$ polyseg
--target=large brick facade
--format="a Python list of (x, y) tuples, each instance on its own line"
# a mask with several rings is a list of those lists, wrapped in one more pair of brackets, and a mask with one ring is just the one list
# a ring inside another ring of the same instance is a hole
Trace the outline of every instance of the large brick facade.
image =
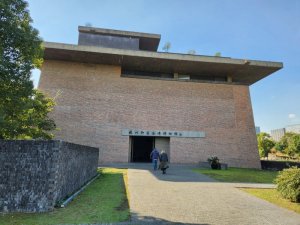
[(49, 60), (45, 60), (42, 69), (39, 88), (52, 96), (56, 96), (56, 106), (53, 115), (59, 129), (55, 136), (66, 141), (100, 148), (99, 163), (116, 162), (128, 162), (130, 150), (130, 137), (121, 135), (121, 129), (132, 128), (150, 130), (169, 130), (202, 131), (206, 134), (206, 138), (170, 138), (170, 150), (171, 162), (178, 163), (196, 163), (200, 161), (206, 161), (208, 157), (215, 155), (230, 166), (260, 168), (253, 117), (248, 85), (205, 83), (131, 78), (121, 77), (121, 66), (116, 66)]

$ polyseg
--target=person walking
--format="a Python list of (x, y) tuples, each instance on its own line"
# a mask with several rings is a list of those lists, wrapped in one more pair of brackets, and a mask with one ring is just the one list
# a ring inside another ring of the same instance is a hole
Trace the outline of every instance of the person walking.
[(166, 174), (166, 171), (168, 167), (169, 169), (168, 162), (168, 156), (166, 152), (162, 150), (160, 156), (159, 155), (160, 163), (159, 167), (162, 171), (162, 174)]
[(152, 159), (153, 167), (154, 170), (157, 170), (157, 164), (159, 157), (159, 152), (155, 147), (150, 154), (150, 159)]

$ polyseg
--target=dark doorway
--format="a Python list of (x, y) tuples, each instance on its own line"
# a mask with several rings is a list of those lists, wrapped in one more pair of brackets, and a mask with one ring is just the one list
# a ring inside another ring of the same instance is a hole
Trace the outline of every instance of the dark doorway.
[(148, 137), (138, 136), (134, 136), (136, 137), (131, 137), (131, 162), (151, 162), (150, 155), (151, 152), (154, 146), (154, 137)]

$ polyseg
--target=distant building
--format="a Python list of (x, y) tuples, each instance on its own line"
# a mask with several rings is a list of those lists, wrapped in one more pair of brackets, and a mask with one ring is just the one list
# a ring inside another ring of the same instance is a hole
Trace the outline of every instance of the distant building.
[(291, 132), (295, 133), (300, 134), (300, 124), (294, 124), (296, 125), (291, 125), (287, 126), (284, 128), (277, 129), (271, 130), (271, 136), (273, 140), (278, 141), (280, 140), (283, 135), (287, 132)]
[(277, 129), (271, 130), (271, 136), (274, 141), (278, 141), (280, 140), (283, 135), (284, 137), (285, 132), (286, 132), (285, 128), (279, 128), (281, 129)]
[(255, 126), (256, 135), (257, 133), (258, 135), (261, 131), (260, 132), (260, 127), (259, 126)]
[(286, 132), (291, 132), (300, 134), (300, 124), (294, 124), (296, 125), (292, 125), (288, 126), (285, 128)]

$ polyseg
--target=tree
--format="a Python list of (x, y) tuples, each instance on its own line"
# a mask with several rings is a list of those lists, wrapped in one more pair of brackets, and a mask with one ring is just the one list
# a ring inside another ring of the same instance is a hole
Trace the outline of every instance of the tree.
[[(47, 112), (51, 110), (53, 105), (50, 99), (45, 97), (44, 95), (33, 88), (33, 83), (30, 79), (32, 69), (40, 67), (43, 61), (43, 48), (41, 47), (42, 41), (38, 35), (38, 31), (31, 26), (32, 21), (27, 8), (27, 2), (20, 0), (2, 0), (0, 3), (0, 94), (0, 139), (18, 138), (23, 135), (27, 135), (35, 138), (40, 137), (49, 138), (50, 136), (45, 135), (43, 131), (46, 126), (42, 125), (41, 119), (44, 114), (45, 108), (38, 107), (41, 102), (46, 104)], [(36, 115), (40, 113), (40, 118), (36, 120), (26, 121), (31, 119), (27, 116), (32, 115), (31, 110)], [(40, 136), (37, 131), (35, 133), (28, 127), (39, 127)], [(44, 115), (44, 122), (46, 122), (55, 123)], [(31, 124), (27, 127), (25, 124)]]
[(188, 54), (195, 55), (196, 53), (196, 51), (194, 50), (190, 50), (186, 53)]
[(292, 133), (293, 132), (288, 132), (281, 138), (276, 147), (278, 148), (278, 150), (284, 153), (290, 157), (299, 157), (300, 153), (300, 134)]
[(279, 141), (279, 142), (276, 143), (274, 147), (276, 151), (283, 152), (284, 150), (287, 146), (286, 147), (285, 143), (283, 143)]
[(23, 98), (22, 101), (24, 106), (22, 112), (12, 116), (10, 115), (6, 115), (4, 123), (1, 120), (0, 133), (3, 139), (38, 139), (36, 138), (45, 139), (49, 139), (53, 138), (53, 134), (49, 133), (49, 131), (54, 130), (56, 126), (53, 120), (48, 117), (48, 113), (52, 110), (55, 104), (53, 99), (47, 97), (41, 92), (35, 89), (31, 98)]
[(300, 135), (295, 133), (294, 133), (289, 143), (288, 150), (288, 155), (290, 155), (290, 156), (299, 158), (300, 154)]
[(88, 22), (87, 23), (86, 21), (85, 26), (90, 27), (92, 27), (92, 23)]
[(258, 134), (257, 133), (258, 148), (260, 157), (268, 157), (268, 154), (273, 147), (274, 147), (275, 143), (270, 139), (270, 135), (266, 133), (262, 132)]
[(171, 43), (170, 42), (166, 42), (162, 49), (163, 50), (166, 52), (168, 52), (169, 51), (171, 47)]
[(216, 52), (215, 55), (217, 57), (221, 57), (221, 52)]

